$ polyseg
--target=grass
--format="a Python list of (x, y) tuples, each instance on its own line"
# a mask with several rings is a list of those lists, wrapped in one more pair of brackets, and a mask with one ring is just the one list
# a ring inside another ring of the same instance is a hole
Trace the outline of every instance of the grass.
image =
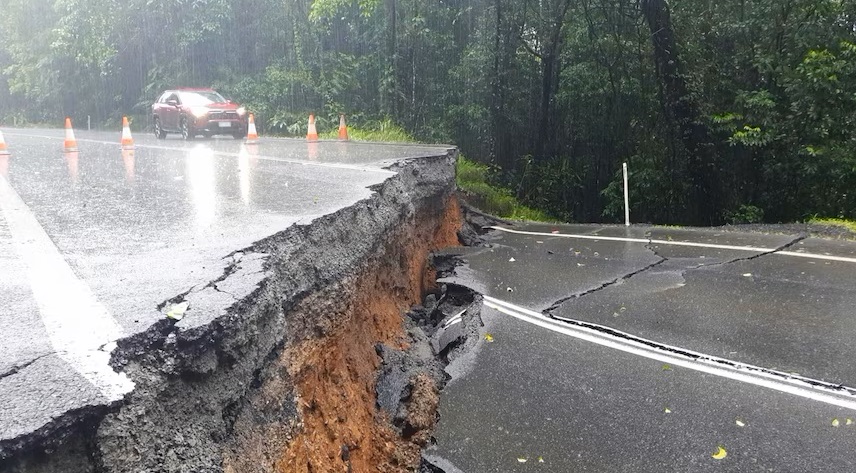
[[(408, 133), (404, 129), (387, 119), (376, 123), (372, 126), (363, 128), (348, 126), (348, 134), (350, 140), (359, 141), (386, 142), (397, 142), (416, 143), (417, 141)], [(338, 138), (338, 126), (336, 128), (320, 133), (318, 138), (325, 139), (334, 139)]]
[(845, 228), (852, 232), (856, 233), (856, 221), (852, 220), (837, 218), (824, 218), (814, 217), (809, 220), (809, 223), (815, 224), (832, 226), (841, 227)]
[(472, 161), (460, 156), (457, 162), (457, 183), (458, 187), (469, 201), (484, 212), (503, 218), (513, 220), (522, 220), (548, 222), (555, 222), (556, 220), (544, 212), (521, 204), (514, 196), (510, 189), (490, 184), (488, 180), (491, 171), (489, 166)]

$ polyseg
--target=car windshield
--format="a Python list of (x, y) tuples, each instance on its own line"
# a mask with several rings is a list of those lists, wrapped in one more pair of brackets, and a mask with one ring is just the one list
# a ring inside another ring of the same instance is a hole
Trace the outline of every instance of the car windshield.
[(226, 101), (219, 93), (212, 91), (196, 91), (190, 92), (184, 91), (186, 92), (180, 92), (182, 103), (186, 105), (197, 106), (207, 105), (213, 103), (222, 103)]

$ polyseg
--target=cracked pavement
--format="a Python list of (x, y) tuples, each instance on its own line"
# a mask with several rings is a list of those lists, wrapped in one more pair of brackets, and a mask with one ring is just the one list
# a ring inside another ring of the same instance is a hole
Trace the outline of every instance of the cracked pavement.
[[(527, 471), (535, 466), (544, 471), (852, 471), (856, 465), (850, 454), (856, 445), (856, 411), (703, 372), (667, 366), (660, 362), (562, 335), (487, 308), (483, 316), (492, 343), (482, 342), (469, 358), (450, 368), (457, 374), (443, 393), (436, 445), (427, 451), (427, 458), (448, 472)], [(464, 265), (444, 281), (466, 285), (484, 294), (552, 317), (623, 334), (664, 346), (822, 381), (831, 386), (856, 386), (851, 343), (856, 336), (856, 261), (856, 242), (832, 241), (798, 235), (727, 232), (721, 230), (634, 226), (514, 224), (512, 230), (545, 233), (529, 235), (490, 231), (490, 247), (463, 250)], [(797, 257), (787, 253), (839, 256), (852, 261)], [(729, 456), (720, 462), (710, 456), (721, 444)], [(552, 231), (588, 238), (564, 238)]]
[[(80, 418), (121, 398), (121, 390), (113, 389), (108, 396), (90, 380), (102, 374), (115, 375), (105, 362), (110, 355), (99, 347), (115, 347), (116, 340), (143, 332), (164, 319), (170, 304), (186, 300), (190, 307), (174, 329), (186, 331), (207, 324), (258, 288), (267, 254), (243, 251), (256, 242), (296, 225), (305, 225), (373, 195), (371, 188), (394, 175), (387, 167), (404, 159), (447, 154), (445, 147), (326, 142), (309, 145), (303, 140), (264, 139), (260, 145), (246, 147), (239, 140), (219, 139), (186, 142), (175, 139), (159, 140), (139, 132), (134, 153), (120, 152), (117, 132), (76, 132), (80, 153), (62, 155), (63, 130), (3, 130), (12, 152), (0, 181), (4, 193), (0, 198), (0, 319), (3, 325), (0, 352), (0, 460), (6, 444), (12, 445), (33, 432), (62, 428), (67, 414), (77, 412)], [(76, 286), (58, 288), (54, 294), (33, 292), (33, 282), (53, 273), (58, 263)], [(115, 325), (115, 330), (104, 330), (105, 338), (93, 336), (70, 347), (60, 346), (66, 328), (99, 334), (102, 319)], [(93, 299), (63, 308), (63, 298), (79, 294), (84, 287)], [(60, 321), (51, 326), (43, 319), (45, 300), (54, 308)], [(48, 263), (32, 256), (45, 248), (58, 256)]]

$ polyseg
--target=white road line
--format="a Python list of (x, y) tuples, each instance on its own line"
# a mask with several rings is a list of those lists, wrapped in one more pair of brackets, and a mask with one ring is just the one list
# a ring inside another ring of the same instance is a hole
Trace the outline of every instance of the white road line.
[(0, 209), (6, 220), (17, 250), (26, 267), (27, 276), (45, 328), (56, 353), (76, 371), (96, 387), (111, 402), (120, 399), (133, 389), (134, 383), (123, 373), (117, 373), (108, 365), (110, 354), (98, 348), (123, 337), (123, 330), (94, 295), (90, 287), (75, 274), (27, 206), (5, 178), (0, 175)]
[(843, 257), (830, 255), (819, 254), (805, 253), (789, 251), (780, 251), (774, 254), (785, 256), (798, 257), (813, 259), (815, 259), (844, 262), (856, 263), (856, 258)]
[(452, 325), (462, 322), (462, 318), (463, 314), (468, 310), (464, 309), (459, 312), (459, 313), (448, 319), (444, 325), (443, 324), (442, 328), (447, 328)]
[[(552, 319), (538, 312), (488, 296), (484, 296), (485, 305), (520, 320), (552, 331), (631, 354), (681, 367), (774, 390), (824, 403), (849, 409), (856, 410), (856, 389), (845, 387), (837, 388), (828, 383), (800, 376), (778, 373), (754, 366), (673, 347), (669, 347), (694, 356), (688, 356), (665, 349), (658, 349), (643, 343), (644, 339), (637, 337), (630, 339), (600, 331), (595, 328), (566, 324)], [(597, 328), (597, 324), (586, 324)]]
[[(344, 163), (326, 162), (316, 162), (304, 160), (252, 154), (251, 157), (256, 159), (302, 165), (369, 172), (373, 172), (395, 176), (396, 172), (385, 169), (366, 166), (353, 165)], [(174, 147), (159, 145), (150, 145), (135, 143), (136, 148), (186, 152), (192, 150), (192, 148), (180, 147)], [(38, 138), (58, 140), (62, 140), (62, 137), (58, 137), (46, 135), (39, 135), (5, 132), (11, 136), (24, 136), (34, 138)], [(121, 143), (112, 141), (78, 138), (76, 142), (84, 142), (109, 145), (115, 145), (118, 147)], [(241, 152), (232, 152), (216, 151), (212, 150), (214, 155), (230, 157), (238, 157)], [(203, 141), (197, 144), (204, 144)]]
[[(600, 236), (588, 235), (534, 232), (517, 230), (496, 226), (490, 226), (489, 228), (507, 233), (536, 236), (542, 236), (603, 241), (635, 242), (639, 243), (719, 249), (765, 253), (775, 252), (776, 248), (769, 248), (745, 246), (739, 246), (692, 242), (664, 240), (623, 237)], [(810, 253), (787, 251), (778, 251), (772, 254), (777, 255), (834, 261), (852, 263), (856, 263), (856, 258)]]

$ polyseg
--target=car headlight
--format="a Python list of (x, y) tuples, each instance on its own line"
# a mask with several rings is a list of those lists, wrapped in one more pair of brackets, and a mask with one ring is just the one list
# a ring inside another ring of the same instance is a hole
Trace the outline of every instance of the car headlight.
[(246, 110), (245, 107), (239, 107), (236, 111), (239, 116), (243, 116), (246, 114)]
[(190, 109), (190, 110), (193, 115), (198, 118), (202, 118), (203, 117), (208, 113), (208, 109), (204, 107), (194, 107)]

